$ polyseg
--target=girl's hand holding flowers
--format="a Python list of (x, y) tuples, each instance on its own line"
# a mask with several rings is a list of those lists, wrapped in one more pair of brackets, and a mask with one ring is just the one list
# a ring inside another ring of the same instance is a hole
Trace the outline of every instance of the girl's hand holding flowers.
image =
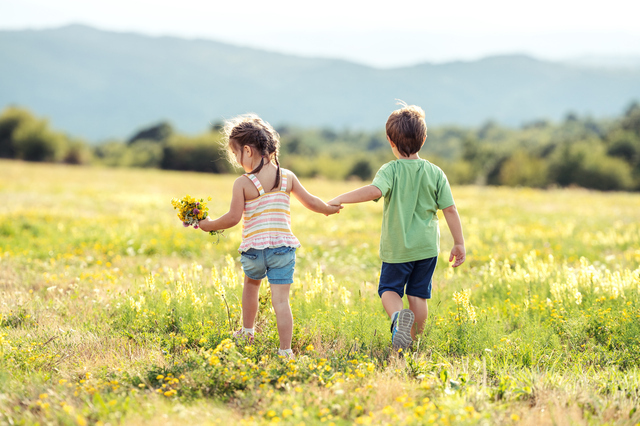
[[(181, 199), (172, 198), (171, 202), (174, 208), (178, 211), (177, 215), (185, 227), (193, 226), (195, 229), (199, 229), (199, 221), (206, 219), (208, 216), (208, 207), (202, 198), (197, 200), (187, 194)], [(224, 233), (221, 229), (220, 231), (210, 231), (209, 235), (218, 235)], [(210, 201), (211, 197), (207, 199)]]

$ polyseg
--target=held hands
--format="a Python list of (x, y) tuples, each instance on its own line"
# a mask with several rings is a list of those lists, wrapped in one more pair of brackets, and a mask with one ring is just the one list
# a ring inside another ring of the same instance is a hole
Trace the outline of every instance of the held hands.
[(453, 268), (457, 267), (464, 263), (464, 262), (466, 258), (466, 253), (465, 248), (463, 244), (457, 244), (452, 248), (449, 260), (449, 262), (452, 262), (455, 257), (455, 261), (452, 266)]
[(339, 213), (343, 206), (339, 204), (332, 204), (330, 201), (327, 205), (326, 209), (325, 216), (330, 216), (328, 215)]
[(344, 207), (338, 199), (340, 197), (337, 197), (333, 199), (326, 203), (329, 213), (325, 213), (326, 217), (327, 216), (331, 214), (339, 213), (342, 208)]

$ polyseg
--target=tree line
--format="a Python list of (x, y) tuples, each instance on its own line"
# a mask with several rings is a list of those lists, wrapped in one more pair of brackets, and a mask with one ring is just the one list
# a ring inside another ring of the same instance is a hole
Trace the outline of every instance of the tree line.
[[(508, 185), (543, 188), (554, 186), (576, 186), (593, 189), (640, 191), (640, 104), (632, 103), (618, 118), (596, 119), (570, 113), (560, 122), (537, 120), (515, 129), (489, 121), (478, 127), (444, 126), (430, 127), (421, 155), (442, 167), (452, 184)], [(12, 106), (0, 112), (0, 158), (117, 167), (137, 167), (217, 173), (231, 173), (233, 168), (226, 159), (226, 150), (222, 142), (221, 123), (217, 123), (201, 134), (188, 135), (177, 132), (169, 122), (161, 122), (135, 132), (126, 140), (113, 140), (92, 144), (53, 129), (47, 120), (35, 116), (28, 109)], [(291, 169), (302, 177), (320, 176), (332, 179), (352, 179), (370, 180), (380, 165), (393, 159), (383, 129), (373, 132), (348, 130), (316, 129), (282, 126), (277, 129), (281, 136), (280, 161), (283, 167)]]

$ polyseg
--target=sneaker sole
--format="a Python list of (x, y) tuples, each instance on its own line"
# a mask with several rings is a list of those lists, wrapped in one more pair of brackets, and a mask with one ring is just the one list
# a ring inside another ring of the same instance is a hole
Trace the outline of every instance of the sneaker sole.
[(402, 349), (404, 350), (411, 346), (412, 342), (411, 331), (415, 318), (414, 314), (411, 310), (407, 309), (402, 309), (398, 315), (397, 320), (397, 330), (393, 338), (392, 344), (394, 350)]

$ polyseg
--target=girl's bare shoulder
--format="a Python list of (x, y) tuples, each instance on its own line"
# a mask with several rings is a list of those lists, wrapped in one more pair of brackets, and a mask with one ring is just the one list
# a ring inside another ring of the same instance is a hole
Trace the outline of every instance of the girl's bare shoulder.
[(291, 171), (287, 169), (282, 168), (281, 171), (283, 178), (286, 176), (287, 182), (286, 192), (289, 193), (293, 188), (294, 182), (298, 181), (297, 180), (297, 176)]
[(234, 186), (238, 185), (244, 187), (254, 186), (247, 174), (244, 174), (240, 176), (234, 181)]
[(234, 181), (234, 190), (242, 191), (245, 200), (248, 201), (256, 198), (259, 196), (259, 192), (254, 184), (246, 174), (243, 174)]

